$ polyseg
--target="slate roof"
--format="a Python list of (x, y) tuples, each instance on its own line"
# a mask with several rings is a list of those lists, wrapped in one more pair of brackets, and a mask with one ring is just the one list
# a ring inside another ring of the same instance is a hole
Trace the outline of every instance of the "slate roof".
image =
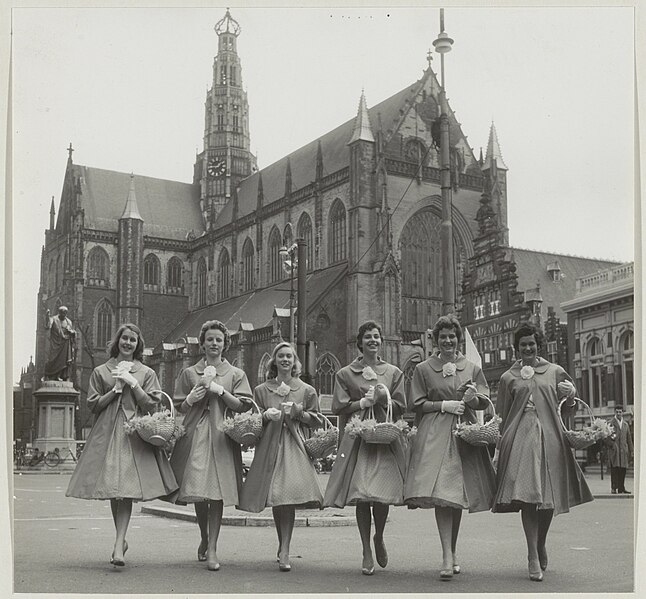
[[(140, 214), (144, 221), (144, 235), (181, 240), (186, 239), (187, 233), (192, 230), (198, 236), (204, 229), (199, 203), (199, 186), (175, 181), (135, 175), (134, 182), (137, 205)], [(118, 221), (124, 210), (128, 196), (131, 174), (74, 164), (74, 175), (80, 179), (86, 228), (114, 232), (118, 231)]]
[[(289, 308), (290, 280), (286, 279), (276, 284), (193, 311), (187, 315), (164, 337), (163, 342), (174, 343), (186, 335), (197, 337), (202, 324), (207, 320), (216, 319), (224, 323), (231, 332), (237, 331), (241, 322), (252, 324), (254, 329), (262, 328), (271, 324), (274, 307), (283, 308)], [(306, 280), (306, 299), (309, 313), (315, 308), (324, 296), (347, 272), (347, 264), (338, 264), (331, 267), (308, 274)]]
[[(238, 194), (238, 217), (240, 218), (253, 212), (257, 205), (259, 172), (262, 174), (264, 202), (267, 206), (283, 197), (285, 190), (285, 176), (288, 160), (291, 166), (292, 182), (292, 189), (297, 190), (315, 181), (318, 142), (320, 138), (323, 161), (323, 176), (328, 175), (349, 166), (349, 152), (348, 143), (352, 136), (355, 124), (356, 113), (341, 125), (272, 164), (249, 176), (240, 183)], [(409, 108), (422, 80), (419, 80), (368, 110), (369, 118), (375, 133), (380, 116), (385, 135), (399, 121), (403, 107)], [(228, 202), (218, 216), (215, 225), (216, 229), (232, 222), (232, 202)], [(430, 68), (423, 79), (433, 74)]]
[[(574, 298), (576, 290), (576, 279), (603, 270), (621, 263), (612, 261), (559, 254), (516, 248), (507, 248), (507, 257), (512, 257), (517, 267), (516, 273), (518, 277), (518, 291), (523, 291), (535, 289), (538, 283), (540, 287), (540, 294), (542, 298), (542, 312), (546, 313), (548, 307), (552, 307), (561, 321), (567, 320), (566, 313), (561, 309), (560, 304), (565, 301)], [(553, 281), (547, 267), (557, 261), (561, 269), (562, 276), (558, 284)]]

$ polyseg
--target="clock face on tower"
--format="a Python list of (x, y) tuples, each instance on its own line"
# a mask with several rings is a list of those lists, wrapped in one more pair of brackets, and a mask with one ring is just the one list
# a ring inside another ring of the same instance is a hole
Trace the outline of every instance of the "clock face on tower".
[(218, 158), (210, 158), (207, 165), (207, 172), (208, 176), (213, 177), (219, 177), (225, 174), (226, 170), (226, 164), (222, 159)]

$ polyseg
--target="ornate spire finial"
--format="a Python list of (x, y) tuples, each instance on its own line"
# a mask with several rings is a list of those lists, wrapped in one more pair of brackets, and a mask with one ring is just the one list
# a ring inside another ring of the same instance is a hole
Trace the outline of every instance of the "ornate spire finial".
[(363, 89), (360, 99), (358, 111), (352, 136), (349, 142), (349, 144), (359, 140), (373, 142), (375, 141), (370, 122), (366, 101)]
[(231, 17), (229, 8), (227, 8), (225, 16), (221, 20), (217, 22), (214, 28), (218, 36), (224, 33), (231, 33), (236, 37), (241, 33), (241, 28), (239, 24), (236, 20)]
[(72, 161), (72, 154), (74, 150), (72, 146), (72, 145), (71, 141), (68, 148), (67, 147), (68, 155), (68, 160)]

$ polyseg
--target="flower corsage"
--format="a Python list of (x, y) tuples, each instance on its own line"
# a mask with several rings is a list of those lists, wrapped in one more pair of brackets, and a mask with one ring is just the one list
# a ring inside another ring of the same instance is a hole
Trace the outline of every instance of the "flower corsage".
[(369, 366), (365, 366), (363, 369), (362, 373), (362, 377), (366, 380), (370, 381), (371, 380), (377, 380), (377, 375), (373, 369)]
[(280, 383), (280, 384), (273, 392), (278, 395), (282, 397), (286, 397), (289, 394), (291, 390), (289, 386), (284, 381)]
[(531, 379), (534, 375), (535, 372), (533, 367), (528, 365), (525, 365), (521, 367), (520, 374), (522, 379), (527, 380)]
[(442, 371), (443, 377), (445, 377), (454, 376), (456, 372), (457, 368), (455, 363), (451, 362), (448, 362), (442, 365)]

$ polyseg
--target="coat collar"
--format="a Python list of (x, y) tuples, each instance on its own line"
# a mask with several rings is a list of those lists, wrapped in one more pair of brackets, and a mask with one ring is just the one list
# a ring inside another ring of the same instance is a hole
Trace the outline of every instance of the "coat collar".
[[(216, 368), (216, 372), (218, 376), (224, 376), (232, 367), (230, 363), (225, 359), (223, 358)], [(205, 358), (203, 358), (194, 365), (196, 371), (198, 375), (203, 375), (207, 364)]]
[[(537, 357), (538, 362), (534, 369), (535, 373), (542, 374), (546, 372), (551, 363), (544, 359), (545, 358)], [(522, 360), (517, 360), (512, 366), (509, 370), (514, 376), (519, 377), (521, 376)]]
[[(292, 378), (288, 385), (292, 391), (296, 391), (303, 387), (303, 382), (297, 377), (292, 377)], [(276, 379), (269, 379), (265, 381), (268, 388), (272, 391), (278, 388), (280, 384)]]
[[(358, 356), (348, 367), (354, 372), (360, 375), (363, 371), (363, 370), (367, 365), (364, 361), (362, 356)], [(377, 359), (377, 364), (372, 368), (376, 374), (380, 375), (384, 375), (387, 369), (387, 363), (382, 358), (378, 356)]]
[[(435, 372), (442, 372), (443, 366), (446, 362), (441, 359), (439, 353), (435, 353), (428, 357), (427, 361), (431, 367)], [(461, 371), (466, 367), (467, 363), (465, 356), (458, 351), (456, 359), (453, 363), (456, 365), (456, 369)]]
[[(109, 369), (111, 371), (116, 368), (120, 361), (116, 358), (111, 357), (106, 363), (106, 365)], [(132, 360), (133, 364), (131, 368), (130, 372), (134, 373), (139, 371), (144, 366), (141, 362), (137, 360)]]

